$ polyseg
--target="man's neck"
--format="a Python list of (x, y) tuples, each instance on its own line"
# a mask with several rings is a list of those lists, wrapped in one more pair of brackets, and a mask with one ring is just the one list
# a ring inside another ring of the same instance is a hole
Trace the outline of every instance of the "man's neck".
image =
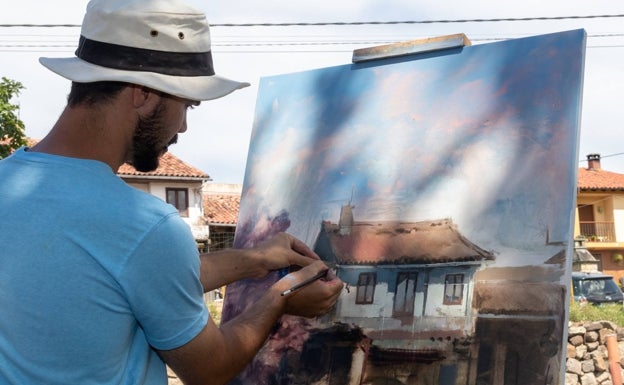
[(94, 109), (86, 107), (71, 107), (67, 106), (56, 123), (47, 135), (30, 150), (35, 151), (76, 158), (97, 160), (108, 164), (115, 173), (124, 162), (132, 137), (132, 132), (128, 123), (123, 124), (123, 115), (116, 113), (113, 107), (98, 109)]

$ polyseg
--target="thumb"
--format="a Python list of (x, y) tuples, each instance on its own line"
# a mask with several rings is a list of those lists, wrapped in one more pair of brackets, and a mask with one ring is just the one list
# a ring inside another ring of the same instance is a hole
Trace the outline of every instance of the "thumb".
[(289, 285), (289, 288), (282, 292), (288, 294), (316, 281), (317, 280), (325, 278), (329, 272), (329, 268), (321, 261), (317, 261), (294, 272), (292, 272), (283, 277), (279, 282), (283, 285)]

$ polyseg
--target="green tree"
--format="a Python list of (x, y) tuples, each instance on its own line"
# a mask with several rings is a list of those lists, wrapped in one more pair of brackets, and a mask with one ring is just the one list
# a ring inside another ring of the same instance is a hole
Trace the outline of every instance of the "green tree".
[(0, 159), (8, 156), (13, 150), (26, 145), (26, 139), (24, 131), (25, 127), (23, 122), (18, 118), (17, 114), (19, 110), (19, 106), (11, 103), (11, 98), (18, 96), (20, 92), (24, 87), (20, 82), (15, 81), (2, 77), (0, 84)]

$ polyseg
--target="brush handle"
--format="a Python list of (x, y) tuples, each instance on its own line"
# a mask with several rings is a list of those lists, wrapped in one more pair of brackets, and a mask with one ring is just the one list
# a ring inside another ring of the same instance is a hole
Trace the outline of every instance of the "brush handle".
[(299, 289), (312, 283), (317, 280), (326, 276), (328, 271), (328, 269), (326, 269), (321, 271), (314, 276), (301, 282), (286, 290), (281, 293), (281, 296), (285, 296)]

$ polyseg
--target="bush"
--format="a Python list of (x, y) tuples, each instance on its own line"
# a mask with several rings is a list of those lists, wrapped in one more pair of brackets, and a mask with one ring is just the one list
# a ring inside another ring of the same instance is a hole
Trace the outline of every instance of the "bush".
[(569, 320), (573, 322), (592, 321), (600, 321), (605, 320), (610, 321), (619, 326), (624, 326), (624, 308), (622, 304), (611, 304), (595, 305), (584, 303), (582, 304), (578, 302), (572, 302), (570, 305)]

